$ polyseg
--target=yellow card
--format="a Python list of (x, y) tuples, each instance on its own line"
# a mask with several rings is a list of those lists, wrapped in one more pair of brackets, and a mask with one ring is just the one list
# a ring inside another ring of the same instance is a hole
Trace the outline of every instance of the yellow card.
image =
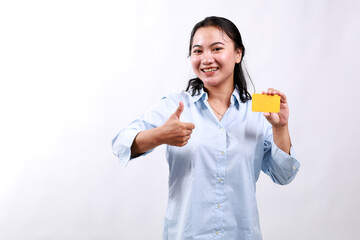
[(280, 111), (280, 96), (278, 95), (270, 96), (272, 95), (260, 94), (253, 94), (252, 97), (252, 111), (257, 112), (276, 112), (276, 113)]

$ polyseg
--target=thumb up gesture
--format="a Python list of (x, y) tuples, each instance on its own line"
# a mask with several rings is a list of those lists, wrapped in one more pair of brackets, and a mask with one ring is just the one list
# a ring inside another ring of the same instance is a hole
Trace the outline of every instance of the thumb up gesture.
[(180, 117), (184, 109), (184, 104), (181, 102), (179, 102), (179, 106), (176, 110), (160, 128), (161, 128), (163, 136), (162, 135), (163, 141), (163, 143), (170, 145), (175, 146), (181, 147), (186, 145), (188, 142), (192, 133), (192, 131), (195, 127), (194, 124), (190, 123), (181, 122)]

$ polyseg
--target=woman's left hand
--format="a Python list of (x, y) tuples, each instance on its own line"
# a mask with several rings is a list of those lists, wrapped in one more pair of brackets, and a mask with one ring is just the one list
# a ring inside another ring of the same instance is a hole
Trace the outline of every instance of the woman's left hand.
[(263, 91), (262, 94), (273, 95), (279, 95), (280, 97), (280, 112), (276, 113), (266, 113), (268, 112), (263, 113), (265, 117), (273, 127), (277, 128), (278, 127), (282, 127), (287, 126), (288, 122), (289, 114), (289, 109), (287, 101), (286, 96), (285, 94), (275, 89), (271, 88), (270, 87), (267, 91)]

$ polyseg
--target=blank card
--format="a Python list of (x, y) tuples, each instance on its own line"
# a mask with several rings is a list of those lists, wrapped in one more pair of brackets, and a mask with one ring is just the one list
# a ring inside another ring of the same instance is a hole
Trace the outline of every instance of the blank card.
[(276, 113), (280, 111), (280, 97), (279, 95), (275, 95), (257, 94), (253, 94), (252, 97), (252, 111), (257, 112), (274, 112)]

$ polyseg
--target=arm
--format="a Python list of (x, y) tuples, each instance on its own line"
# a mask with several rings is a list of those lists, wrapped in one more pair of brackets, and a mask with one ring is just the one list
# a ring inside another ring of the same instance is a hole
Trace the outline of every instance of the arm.
[(266, 127), (264, 147), (264, 157), (262, 165), (262, 170), (271, 177), (274, 182), (282, 185), (290, 183), (295, 177), (301, 164), (295, 158), (289, 133), (288, 124), (289, 110), (285, 94), (273, 89), (269, 89), (265, 94), (273, 95), (278, 94), (281, 98), (280, 109), (280, 113), (264, 113), (264, 115), (271, 126)]
[(160, 126), (164, 124), (166, 120), (171, 114), (171, 108), (175, 107), (174, 100), (175, 96), (168, 95), (170, 96), (163, 97), (157, 104), (153, 106), (144, 113), (137, 119), (132, 122), (125, 127), (121, 129), (112, 141), (112, 150), (114, 154), (118, 159), (120, 164), (126, 167), (130, 160), (143, 153), (142, 156), (144, 156), (152, 151), (154, 149), (151, 149), (145, 152), (139, 152), (139, 154), (132, 154), (132, 149), (131, 149), (135, 139), (139, 134), (141, 132), (160, 127)]
[(159, 126), (158, 128), (155, 128), (139, 132), (135, 138), (134, 141), (131, 146), (131, 158), (134, 158), (162, 144), (161, 138), (161, 134), (159, 130)]

